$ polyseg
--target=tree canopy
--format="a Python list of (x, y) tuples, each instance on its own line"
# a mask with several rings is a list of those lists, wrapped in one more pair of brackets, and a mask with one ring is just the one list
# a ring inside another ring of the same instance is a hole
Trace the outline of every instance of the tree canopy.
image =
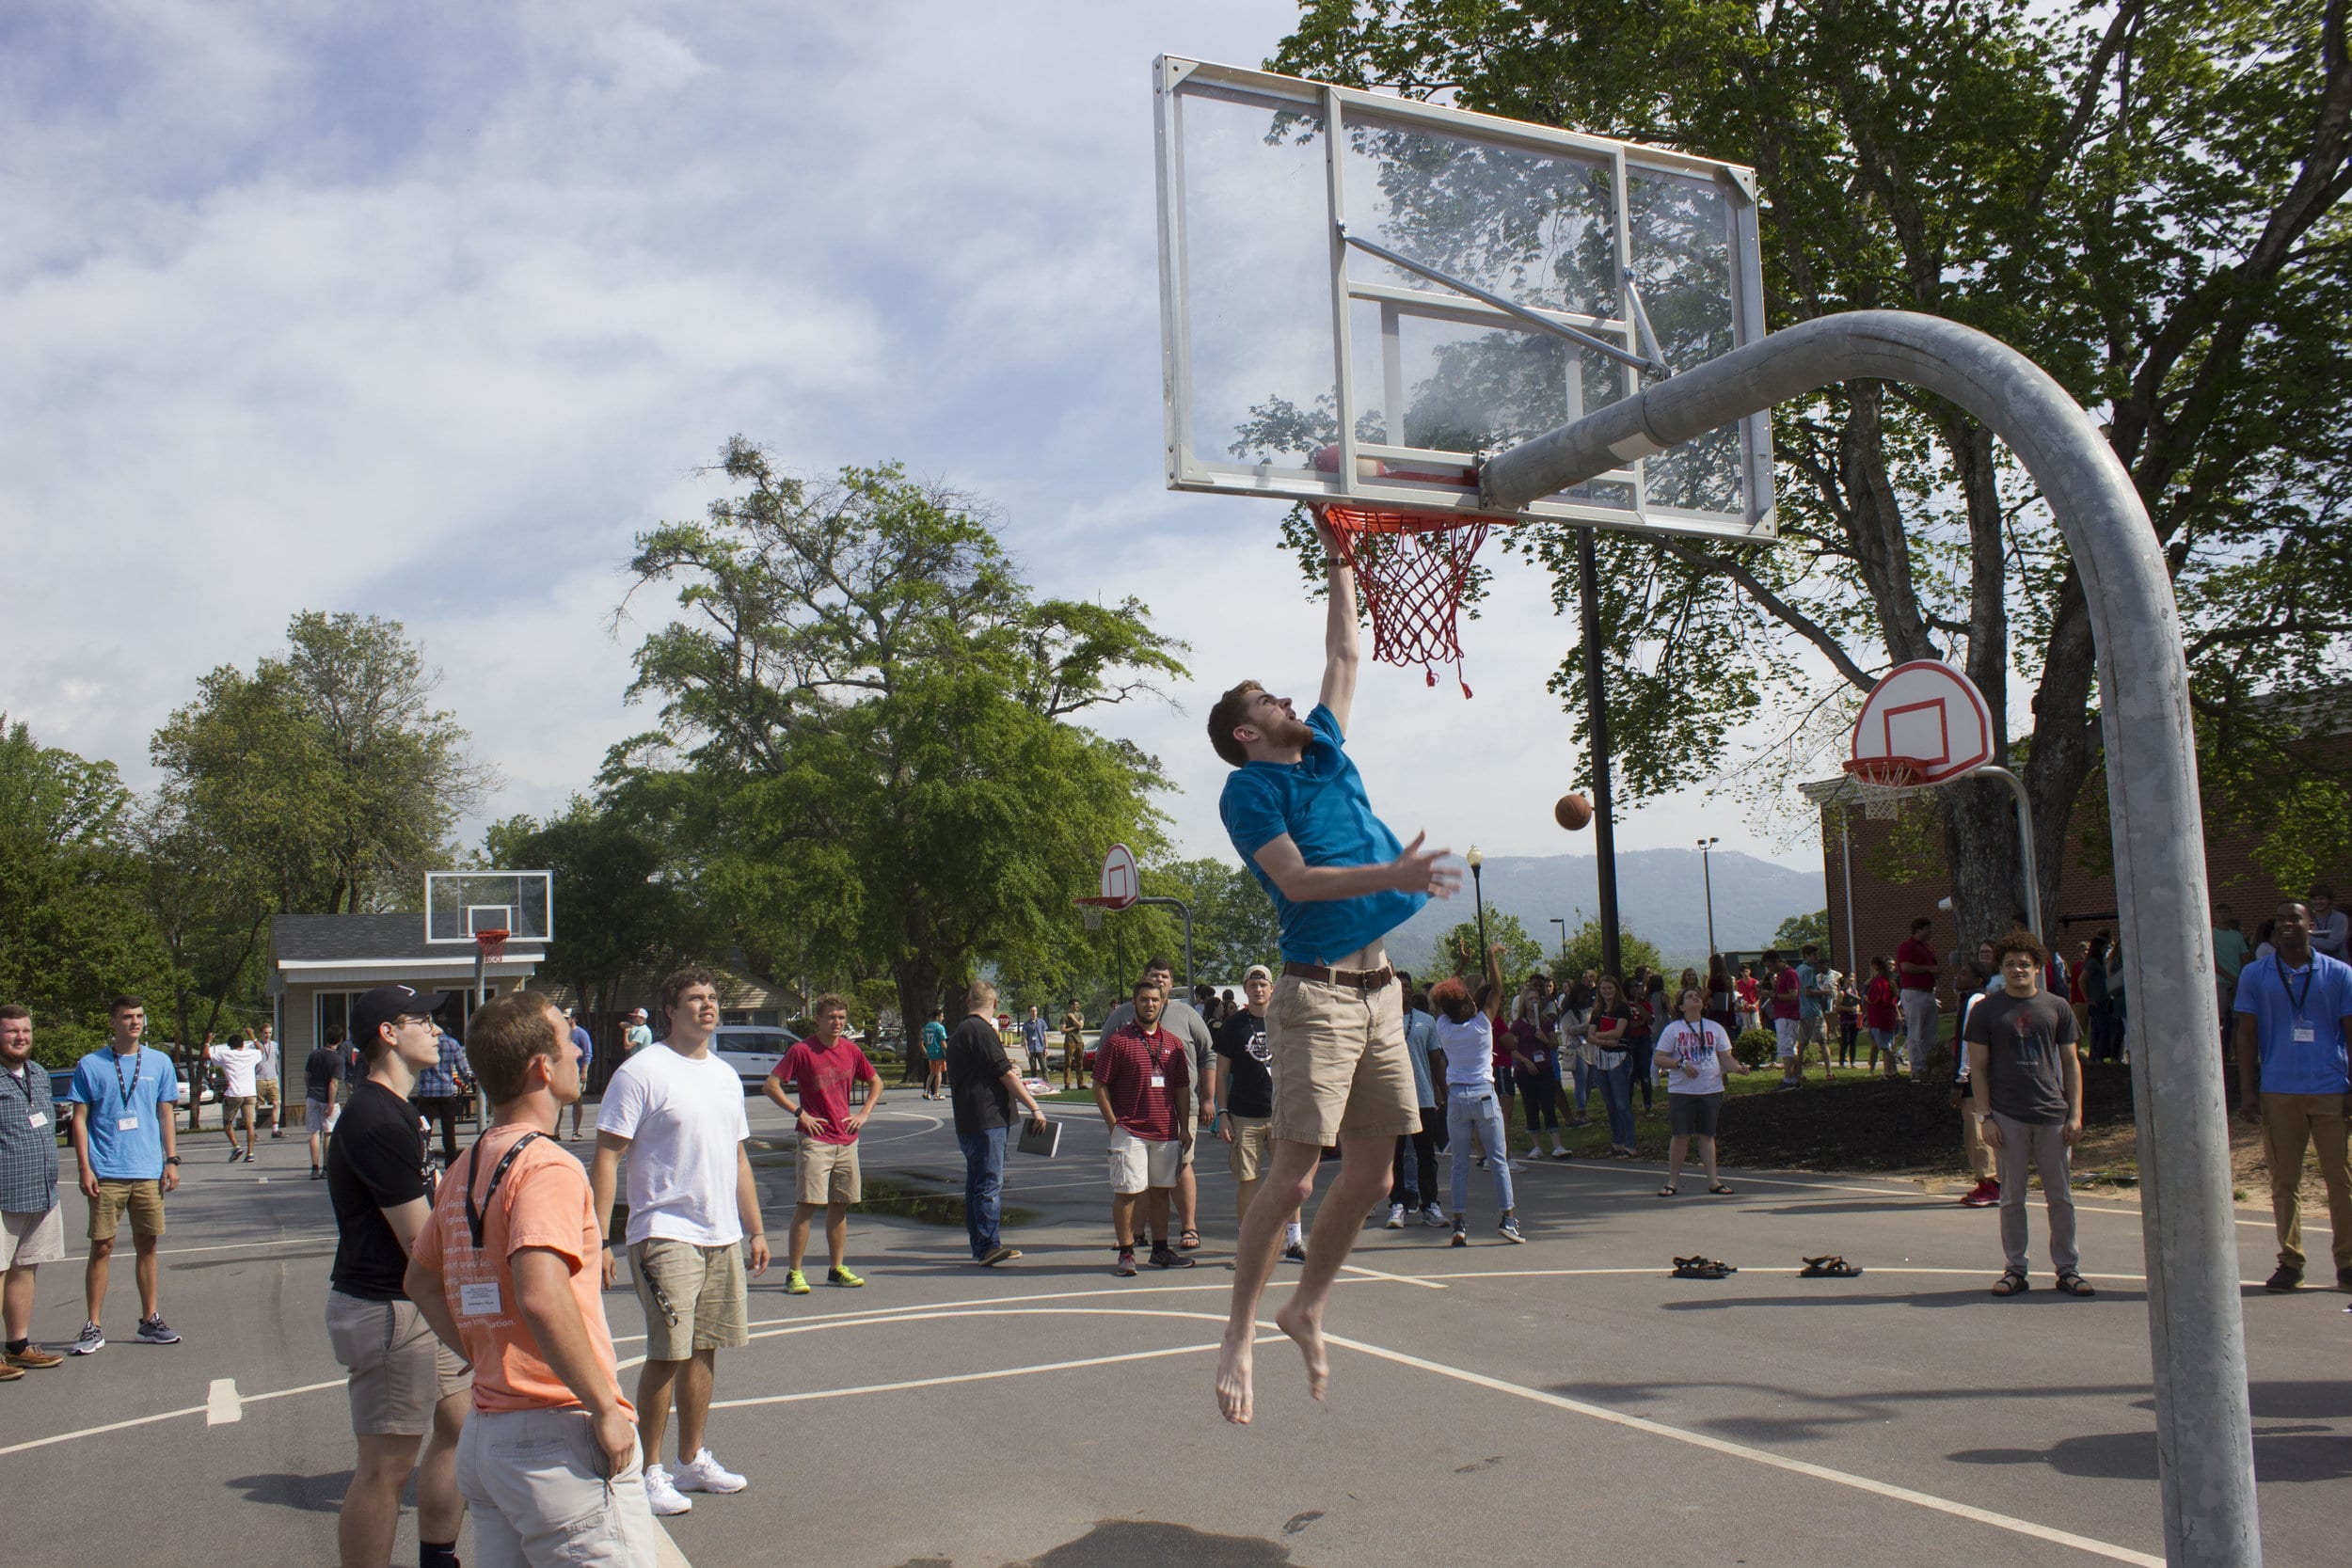
[[(2340, 455), (2352, 444), (2352, 71), (2342, 0), (2045, 7), (2016, 0), (1669, 3), (1630, 13), (1621, 0), (1312, 0), (1272, 68), (1754, 164), (1760, 185), (1768, 312), (1773, 327), (1855, 308), (1925, 310), (1980, 327), (2025, 351), (2102, 417), (2173, 566), (2191, 664), (2210, 821), (2274, 827), (2267, 853), (2324, 862), (2352, 844), (2344, 774), (2296, 751), (2322, 695), (2346, 679), (2352, 564), (2343, 522), (2352, 487)], [(2013, 673), (2028, 690), (2034, 743), (2020, 768), (2031, 798), (2045, 906), (2054, 899), (2069, 818), (2099, 762), (2096, 677), (2084, 577), (2026, 479), (1979, 422), (1911, 388), (1857, 381), (1776, 411), (1778, 546), (1727, 546), (1628, 534), (1602, 536), (1604, 664), (1627, 801), (1715, 776), (1776, 789), (1821, 759), (1876, 674), (1900, 659), (1950, 656), (1977, 680), (2007, 740)], [(1942, 835), (1963, 933), (1985, 935), (2015, 906), (2016, 839), (2007, 802), (1991, 785), (1946, 791)], [(1514, 543), (1549, 568), (1562, 604), (1576, 592), (1571, 536), (1551, 528), (1517, 530)], [(1583, 668), (1571, 655), (1551, 682), (1581, 731)], [(1735, 728), (1762, 725), (1769, 768), (1727, 749)]]

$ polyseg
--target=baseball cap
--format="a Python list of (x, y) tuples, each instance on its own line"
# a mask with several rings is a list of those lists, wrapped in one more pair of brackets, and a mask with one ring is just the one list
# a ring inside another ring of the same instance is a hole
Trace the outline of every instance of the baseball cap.
[(396, 984), (375, 988), (357, 997), (351, 1007), (352, 1039), (362, 1046), (376, 1038), (381, 1025), (405, 1017), (429, 1017), (444, 999), (443, 993), (420, 991), (408, 986)]
[(1245, 985), (1249, 979), (1263, 978), (1271, 981), (1273, 976), (1269, 968), (1262, 964), (1252, 964), (1245, 973)]

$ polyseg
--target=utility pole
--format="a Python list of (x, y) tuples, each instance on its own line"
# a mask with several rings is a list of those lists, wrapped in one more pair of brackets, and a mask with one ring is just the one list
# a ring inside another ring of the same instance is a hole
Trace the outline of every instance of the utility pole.
[(1719, 836), (1700, 838), (1696, 843), (1702, 851), (1703, 879), (1705, 891), (1708, 952), (1711, 960), (1718, 953), (1712, 918), (1710, 850), (1713, 846), (1721, 841)]
[(1615, 975), (1622, 973), (1618, 902), (1614, 860), (1610, 754), (1605, 702), (1604, 671), (1600, 641), (1597, 572), (1594, 528), (1579, 529), (1578, 541), (1583, 649), (1597, 859), (1597, 879), (1603, 971)]

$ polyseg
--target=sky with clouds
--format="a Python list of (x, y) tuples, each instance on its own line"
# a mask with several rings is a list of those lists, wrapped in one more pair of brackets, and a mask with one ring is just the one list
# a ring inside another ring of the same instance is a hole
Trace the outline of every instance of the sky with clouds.
[[(624, 703), (631, 649), (660, 607), (642, 594), (616, 624), (632, 534), (660, 518), (693, 515), (713, 492), (697, 471), (739, 431), (803, 471), (897, 458), (1000, 508), (1008, 543), (1041, 592), (1115, 601), (1133, 593), (1190, 646), (1195, 680), (1103, 722), (1164, 759), (1175, 837), (1190, 853), (1226, 854), (1215, 804), (1223, 769), (1200, 732), (1209, 700), (1243, 673), (1309, 695), (1318, 673), (1322, 612), (1276, 545), (1279, 506), (1164, 489), (1150, 63), (1161, 52), (1254, 65), (1297, 14), (1279, 0), (893, 6), (542, 4), (352, 7), (317, 0), (19, 0), (0, 19), (0, 538), (13, 592), (0, 626), (0, 708), (47, 743), (114, 760), (144, 785), (147, 736), (210, 668), (271, 653), (297, 610), (356, 610), (401, 619), (446, 673), (443, 696), (507, 782), (486, 815), (548, 811), (588, 784), (608, 745), (650, 721)], [(1576, 762), (1566, 720), (1543, 684), (1573, 639), (1539, 575), (1510, 562), (1468, 637), (1474, 701), (1413, 671), (1370, 670), (1351, 736), (1383, 814), (1402, 832), (1506, 855), (1588, 848), (1550, 825)], [(1801, 826), (1696, 787), (1626, 816), (1621, 846), (1685, 846), (1701, 833), (1788, 864), (1819, 865)]]

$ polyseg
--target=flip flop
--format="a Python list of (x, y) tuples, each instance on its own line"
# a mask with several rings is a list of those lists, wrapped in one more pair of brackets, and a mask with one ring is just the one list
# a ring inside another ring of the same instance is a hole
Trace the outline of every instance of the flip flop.
[(1677, 1186), (1667, 1185), (1659, 1189), (1657, 1196), (1663, 1197), (1673, 1197), (1677, 1196), (1678, 1190)]
[(1806, 1266), (1801, 1271), (1800, 1277), (1836, 1277), (1843, 1278), (1859, 1277), (1865, 1271), (1849, 1263), (1839, 1255), (1824, 1255), (1818, 1257), (1808, 1257), (1804, 1259)]
[(1735, 1194), (1735, 1189), (1728, 1184), (1718, 1181), (1710, 1185), (1708, 1189), (1709, 1195), (1727, 1196)]

